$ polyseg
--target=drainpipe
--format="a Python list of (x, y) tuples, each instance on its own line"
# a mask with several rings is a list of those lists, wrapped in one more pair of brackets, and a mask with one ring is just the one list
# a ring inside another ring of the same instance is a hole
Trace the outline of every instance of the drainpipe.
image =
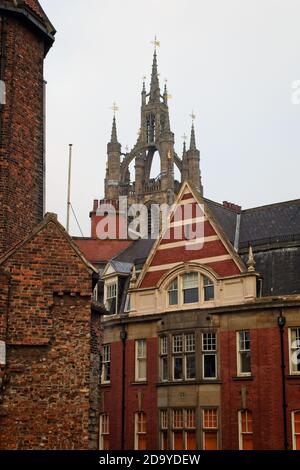
[(121, 450), (125, 450), (125, 408), (126, 376), (126, 349), (127, 331), (125, 330), (125, 326), (122, 326), (122, 329), (120, 333), (120, 338), (122, 342), (122, 400), (121, 421)]
[(286, 390), (286, 379), (285, 374), (286, 366), (285, 362), (284, 341), (284, 328), (286, 323), (286, 319), (283, 315), (282, 308), (280, 311), (280, 315), (277, 320), (278, 320), (278, 324), (280, 335), (280, 339), (281, 361), (281, 366), (282, 388), (282, 408), (283, 414), (284, 448), (285, 452), (289, 449), (287, 427), (287, 413)]

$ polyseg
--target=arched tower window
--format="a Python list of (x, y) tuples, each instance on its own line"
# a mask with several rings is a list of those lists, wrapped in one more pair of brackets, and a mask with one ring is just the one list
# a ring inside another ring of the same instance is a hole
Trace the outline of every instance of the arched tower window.
[(156, 131), (156, 124), (155, 115), (151, 114), (147, 116), (146, 123), (146, 129), (147, 143), (151, 143), (155, 141)]

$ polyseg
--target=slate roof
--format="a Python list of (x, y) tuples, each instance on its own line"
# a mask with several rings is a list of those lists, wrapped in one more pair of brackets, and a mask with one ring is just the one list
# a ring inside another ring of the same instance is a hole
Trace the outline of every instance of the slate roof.
[[(280, 241), (287, 241), (300, 240), (300, 199), (296, 200), (263, 206), (244, 210), (241, 212), (239, 242), (239, 249), (247, 248), (250, 244), (254, 246), (259, 245), (276, 243)], [(227, 208), (213, 201), (205, 199), (213, 215), (225, 232), (232, 244), (234, 243), (236, 230), (237, 218), (237, 212)]]
[(234, 211), (225, 207), (221, 204), (220, 204), (208, 199), (205, 199), (205, 203), (206, 202), (213, 216), (221, 227), (227, 236), (230, 242), (234, 244), (236, 229), (237, 217), (237, 213)]
[(299, 238), (300, 240), (300, 200), (290, 201), (246, 210), (242, 211), (240, 231), (240, 247), (242, 247), (249, 243), (253, 245), (265, 242), (270, 243), (278, 241), (287, 241)]
[(141, 261), (146, 260), (148, 256), (155, 241), (151, 239), (149, 240), (145, 240), (137, 240), (133, 242), (133, 244), (126, 249), (118, 255), (113, 259), (121, 262), (134, 263)]
[(110, 263), (110, 265), (114, 268), (117, 273), (124, 274), (130, 274), (133, 263), (128, 263), (115, 260), (111, 260)]

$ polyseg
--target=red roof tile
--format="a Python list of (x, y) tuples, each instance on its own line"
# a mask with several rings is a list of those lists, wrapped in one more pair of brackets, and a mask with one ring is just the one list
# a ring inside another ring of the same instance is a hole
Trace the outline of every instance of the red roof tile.
[(74, 237), (73, 239), (86, 258), (91, 262), (95, 263), (100, 262), (107, 262), (127, 248), (134, 242), (130, 240), (104, 240), (89, 238), (78, 238)]

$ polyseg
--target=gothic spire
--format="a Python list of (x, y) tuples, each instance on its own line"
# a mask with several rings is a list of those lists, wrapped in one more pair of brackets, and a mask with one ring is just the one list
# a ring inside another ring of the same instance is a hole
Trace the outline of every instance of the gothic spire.
[(194, 126), (194, 122), (192, 122), (191, 134), (190, 145), (190, 150), (197, 150), (196, 145), (195, 130)]
[(111, 143), (115, 143), (114, 144), (118, 143), (117, 134), (116, 119), (114, 114), (113, 119), (112, 129), (111, 138)]
[(156, 47), (154, 51), (154, 52), (152, 68), (151, 82), (150, 89), (150, 102), (160, 102), (160, 89), (158, 72), (157, 61), (157, 56)]

